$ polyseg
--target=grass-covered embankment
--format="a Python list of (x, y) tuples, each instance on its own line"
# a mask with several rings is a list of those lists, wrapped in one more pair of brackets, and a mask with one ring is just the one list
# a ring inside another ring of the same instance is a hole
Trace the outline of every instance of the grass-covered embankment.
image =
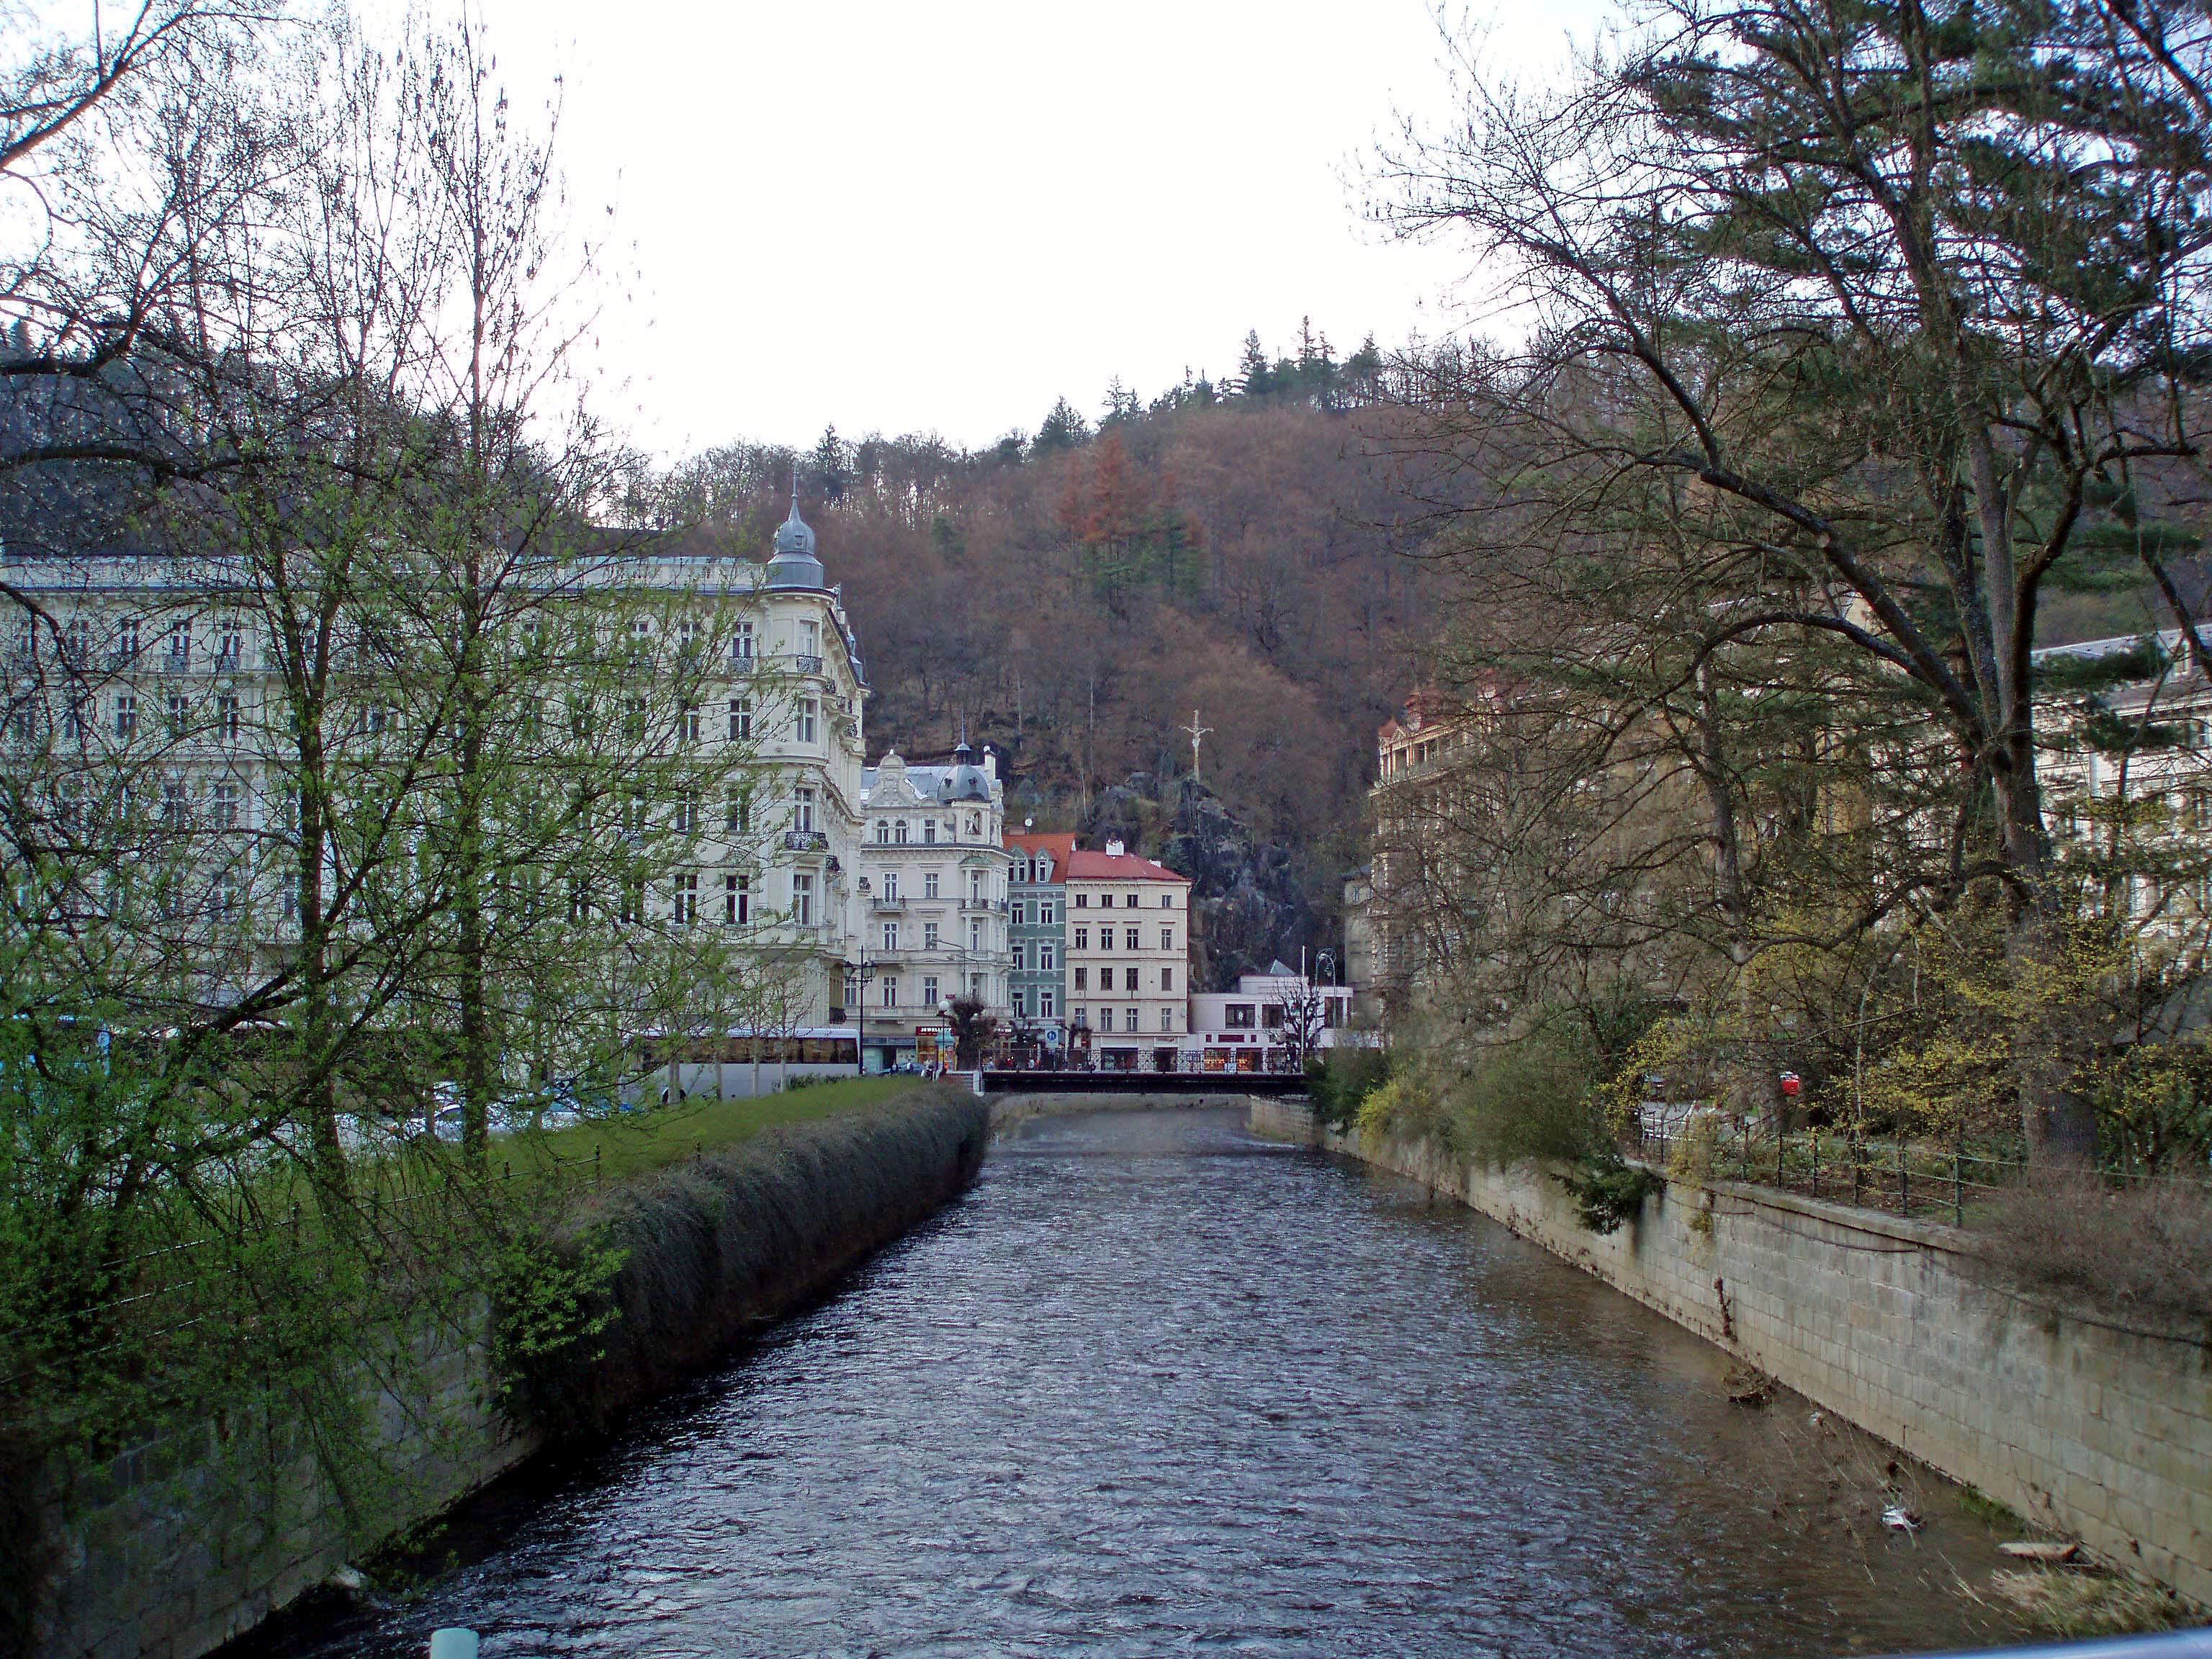
[(882, 1106), (917, 1093), (919, 1086), (913, 1078), (878, 1076), (851, 1079), (752, 1097), (719, 1100), (705, 1094), (634, 1117), (618, 1115), (529, 1139), (514, 1155), (518, 1164), (553, 1158), (568, 1164), (595, 1164), (606, 1179), (619, 1179), (649, 1172), (708, 1152), (726, 1148), (767, 1130)]
[(574, 1336), (533, 1355), (509, 1356), (524, 1410), (549, 1435), (590, 1431), (825, 1289), (843, 1272), (925, 1219), (972, 1181), (988, 1146), (990, 1121), (983, 1102), (958, 1087), (859, 1080), (755, 1100), (710, 1104), (602, 1156), (626, 1160), (625, 1179), (608, 1181), (582, 1200), (561, 1243), (587, 1275), (593, 1259), (620, 1263), (586, 1302)]

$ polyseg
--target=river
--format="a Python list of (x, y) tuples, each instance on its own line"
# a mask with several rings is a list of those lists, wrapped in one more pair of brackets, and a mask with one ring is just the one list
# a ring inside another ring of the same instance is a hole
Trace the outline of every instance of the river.
[[(1785, 1394), (1760, 1411), (1728, 1403), (1720, 1353), (1490, 1222), (1383, 1174), (1250, 1138), (1236, 1114), (1195, 1110), (1035, 1119), (996, 1146), (974, 1191), (763, 1344), (635, 1420), (612, 1444), (526, 1469), (460, 1513), (416, 1590), (380, 1605), (289, 1619), (228, 1653), (418, 1657), (436, 1625), (477, 1627), (486, 1658), (584, 1652), (647, 1656), (1134, 1656), (1216, 1650), (1267, 1655), (1793, 1656), (1977, 1645), (2008, 1636), (1952, 1586), (1997, 1564), (1991, 1534), (1942, 1483), (1887, 1468), (1890, 1454)], [(1885, 1532), (1878, 1516), (1894, 1481), (1928, 1522), (1917, 1536)]]

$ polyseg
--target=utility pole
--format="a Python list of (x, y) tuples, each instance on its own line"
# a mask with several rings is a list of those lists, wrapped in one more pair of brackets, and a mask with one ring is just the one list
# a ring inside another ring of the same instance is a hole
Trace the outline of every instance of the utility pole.
[(1201, 781), (1200, 762), (1202, 738), (1211, 733), (1213, 728), (1203, 726), (1200, 723), (1200, 710), (1194, 707), (1192, 721), (1188, 726), (1181, 729), (1190, 734), (1193, 759), (1193, 781)]

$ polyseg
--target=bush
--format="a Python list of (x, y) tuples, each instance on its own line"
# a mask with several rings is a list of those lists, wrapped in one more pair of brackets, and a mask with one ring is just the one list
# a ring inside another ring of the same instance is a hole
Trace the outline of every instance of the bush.
[(1382, 1048), (1362, 1047), (1332, 1048), (1309, 1060), (1307, 1068), (1310, 1097), (1317, 1116), (1330, 1127), (1340, 1130), (1352, 1127), (1365, 1098), (1389, 1079), (1391, 1071), (1390, 1055)]
[(1525, 1160), (1578, 1162), (1612, 1151), (1602, 1107), (1594, 1095), (1591, 1080), (1581, 1059), (1548, 1033), (1539, 1031), (1512, 1043), (1489, 1049), (1449, 1091), (1462, 1150), (1498, 1167)]
[(2107, 1310), (2195, 1322), (2212, 1322), (2212, 1192), (2194, 1182), (2163, 1176), (2117, 1189), (2087, 1172), (2051, 1171), (2035, 1175), (2025, 1187), (2007, 1194), (1996, 1207), (1987, 1229), (1999, 1262), (2027, 1285), (2085, 1297)]

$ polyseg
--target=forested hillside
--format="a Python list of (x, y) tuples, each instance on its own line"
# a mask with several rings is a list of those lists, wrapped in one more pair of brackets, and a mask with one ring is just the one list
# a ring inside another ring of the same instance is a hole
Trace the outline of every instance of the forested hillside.
[(1414, 548), (1421, 532), (1387, 456), (1385, 389), (1371, 344), (1340, 365), (1308, 333), (1296, 355), (1270, 362), (1250, 338), (1238, 377), (1224, 390), (1194, 380), (1146, 405), (1116, 385), (1096, 430), (1063, 400), (1038, 428), (973, 454), (921, 438), (842, 440), (832, 430), (810, 451), (736, 444), (690, 461), (672, 480), (678, 514), (714, 546), (756, 555), (785, 512), (793, 464), (832, 580), (842, 584), (877, 692), (869, 719), (871, 755), (896, 745), (911, 759), (941, 756), (961, 735), (999, 749), (1009, 772), (1009, 817), (1057, 830), (1168, 825), (1192, 764), (1188, 726), (1198, 714), (1204, 783), (1251, 833), (1273, 873), (1258, 884), (1303, 894), (1303, 904), (1276, 900), (1277, 938), (1246, 918), (1247, 945), (1213, 965), (1214, 975), (1329, 939), (1337, 877), (1360, 857), (1358, 826), (1374, 729), (1402, 696), (1424, 607)]

